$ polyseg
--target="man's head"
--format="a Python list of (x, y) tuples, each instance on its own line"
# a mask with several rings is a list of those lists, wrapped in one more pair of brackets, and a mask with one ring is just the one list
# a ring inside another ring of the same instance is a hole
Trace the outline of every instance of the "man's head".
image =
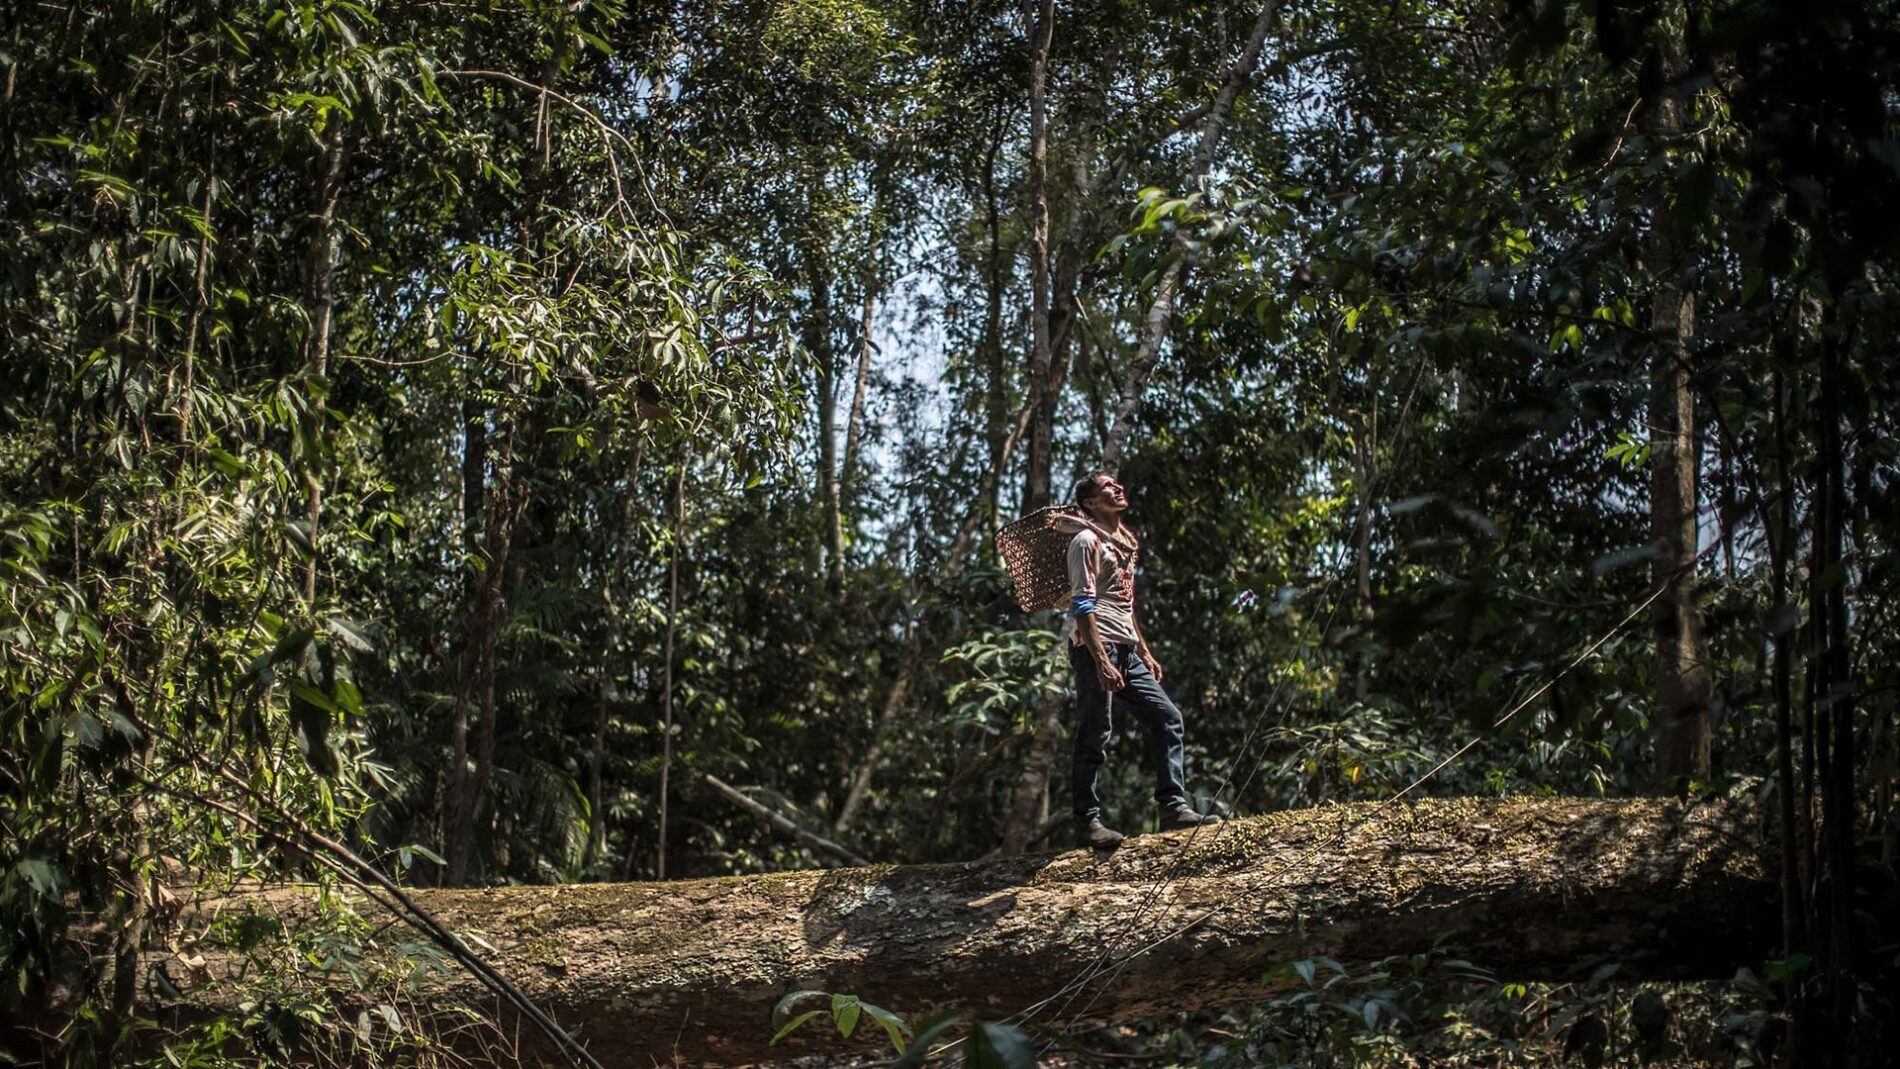
[(1072, 499), (1075, 505), (1097, 519), (1104, 520), (1118, 516), (1128, 508), (1128, 501), (1125, 490), (1112, 474), (1098, 471), (1086, 475), (1074, 485)]

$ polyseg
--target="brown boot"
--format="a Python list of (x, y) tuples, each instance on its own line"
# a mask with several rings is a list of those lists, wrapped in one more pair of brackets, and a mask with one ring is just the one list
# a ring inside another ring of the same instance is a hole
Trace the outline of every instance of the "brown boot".
[(1079, 824), (1079, 835), (1080, 845), (1102, 850), (1111, 850), (1120, 845), (1124, 838), (1123, 834), (1105, 826), (1099, 818), (1092, 818)]

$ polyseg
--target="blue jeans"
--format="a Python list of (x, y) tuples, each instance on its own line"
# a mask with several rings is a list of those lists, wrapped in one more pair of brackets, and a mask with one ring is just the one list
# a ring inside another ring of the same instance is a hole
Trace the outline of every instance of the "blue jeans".
[(1107, 747), (1112, 734), (1111, 702), (1140, 721), (1147, 732), (1149, 757), (1155, 774), (1155, 798), (1163, 811), (1185, 804), (1183, 744), (1183, 717), (1130, 644), (1109, 643), (1104, 646), (1111, 662), (1121, 671), (1126, 685), (1112, 694), (1102, 689), (1093, 658), (1085, 645), (1072, 645), (1069, 655), (1076, 677), (1080, 721), (1074, 740), (1071, 771), (1073, 811), (1076, 818), (1084, 822), (1101, 816), (1101, 804), (1096, 787), (1097, 773), (1106, 760)]

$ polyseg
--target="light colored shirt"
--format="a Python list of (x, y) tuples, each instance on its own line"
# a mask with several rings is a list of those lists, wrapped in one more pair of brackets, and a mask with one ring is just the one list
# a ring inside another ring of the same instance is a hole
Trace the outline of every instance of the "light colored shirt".
[(1067, 549), (1067, 570), (1071, 591), (1071, 608), (1063, 629), (1064, 636), (1077, 645), (1081, 642), (1076, 616), (1083, 614), (1093, 615), (1103, 642), (1138, 645), (1140, 641), (1134, 622), (1134, 566), (1133, 554), (1105, 542), (1095, 530), (1086, 527), (1074, 536)]

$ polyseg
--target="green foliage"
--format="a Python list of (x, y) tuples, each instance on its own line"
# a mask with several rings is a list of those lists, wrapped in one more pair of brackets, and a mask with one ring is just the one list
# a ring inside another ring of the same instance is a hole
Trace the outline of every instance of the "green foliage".
[[(1069, 683), (1051, 620), (1012, 609), (985, 538), (1045, 476), (1055, 487), (1095, 466), (1123, 390), (1134, 382), (1136, 433), (1121, 471), (1144, 540), (1140, 616), (1185, 712), (1196, 795), (1239, 812), (1388, 794), (1481, 739), (1421, 788), (1438, 793), (1649, 790), (1659, 678), (1650, 621), (1623, 622), (1654, 582), (1658, 294), (1686, 279), (1695, 299), (1686, 346), (1699, 466), (1698, 601), (1711, 638), (1714, 763), (1697, 788), (1771, 797), (1780, 711), (1797, 725), (1791, 758), (1860, 832), (1860, 889), (1890, 877), (1899, 734), (1892, 489), (1900, 470), (1884, 341), (1893, 329), (1899, 154), (1892, 2), (1795, 9), (1542, 4), (1506, 12), (1419, 0), (1288, 5), (1196, 180), (1204, 122), (1258, 4), (1059, 6), (1051, 56), (1048, 215), (1061, 376), (1039, 410), (1026, 372), (1031, 304), (1026, 28), (1020, 5), (820, 1), (676, 6), (70, 3), (22, 9), (0, 39), (0, 1014), (51, 991), (91, 952), (110, 960), (151, 944), (166, 905), (152, 888), (231, 887), (237, 881), (333, 880), (279, 837), (286, 816), (422, 882), (537, 882), (748, 872), (819, 861), (698, 788), (711, 771), (814, 827), (858, 799), (853, 845), (883, 861), (983, 855), (1000, 840), (1027, 767), (1060, 806), (1067, 763), (1036, 713)], [(1346, 978), (1319, 960), (1262, 1013), (1295, 1058), (1397, 1062), (1422, 1033), (1530, 1049), (1542, 1038), (1512, 1014), (1551, 992), (1460, 989), (1437, 955)], [(358, 961), (404, 954), (328, 899), (306, 933), (235, 918), (270, 977), (245, 1019), (173, 1039), (187, 1063), (214, 1064), (229, 1040), (279, 1052), (328, 1043), (400, 1060), (427, 1016), (380, 992), (366, 1017), (279, 982), (300, 953), (361, 968), (369, 989), (394, 976)], [(1763, 975), (1783, 996), (1891, 1016), (1877, 910), (1842, 909)], [(111, 1061), (134, 1020), (115, 1020), (112, 970), (87, 959), (83, 1049)], [(1130, 379), (1159, 283), (1171, 265), (1187, 269), (1153, 379)], [(1142, 805), (1139, 738), (1110, 761), (1112, 812)], [(807, 1010), (854, 1034), (903, 1024), (854, 999)], [(964, 1056), (1012, 1063), (1010, 1036), (968, 1033)], [(1614, 1017), (1607, 986), (1545, 998)], [(1614, 635), (1583, 664), (1539, 692), (1591, 639)]]
[[(770, 1042), (774, 1046), (805, 1023), (828, 1012), (841, 1039), (850, 1040), (862, 1019), (868, 1017), (884, 1030), (894, 1050), (902, 1056), (913, 1032), (896, 1014), (861, 1000), (857, 995), (833, 994), (821, 991), (804, 990), (789, 993), (775, 1004), (772, 1014), (772, 1023), (776, 1030)], [(814, 1001), (825, 1002), (817, 1009), (798, 1011), (796, 1007)]]
[[(808, 1022), (829, 1013), (840, 1038), (849, 1041), (862, 1018), (869, 1017), (884, 1029), (898, 1058), (893, 1064), (894, 1069), (922, 1066), (945, 1050), (960, 1047), (962, 1064), (969, 1069), (1034, 1069), (1039, 1060), (1025, 1032), (1011, 1025), (971, 1020), (961, 1037), (952, 1038), (952, 1033), (967, 1021), (964, 1015), (951, 1011), (938, 1012), (920, 1021), (914, 1030), (895, 1014), (861, 1000), (858, 996), (811, 990), (789, 992), (776, 1003), (770, 1017), (775, 1031), (770, 1042), (774, 1046)], [(816, 1009), (798, 1008), (818, 1002)]]
[(1044, 627), (1018, 630), (992, 631), (945, 650), (941, 663), (962, 669), (962, 676), (944, 690), (942, 701), (948, 706), (940, 722), (945, 730), (967, 725), (992, 735), (1022, 727), (1042, 702), (1062, 695), (1069, 684), (1067, 662), (1054, 633)]

